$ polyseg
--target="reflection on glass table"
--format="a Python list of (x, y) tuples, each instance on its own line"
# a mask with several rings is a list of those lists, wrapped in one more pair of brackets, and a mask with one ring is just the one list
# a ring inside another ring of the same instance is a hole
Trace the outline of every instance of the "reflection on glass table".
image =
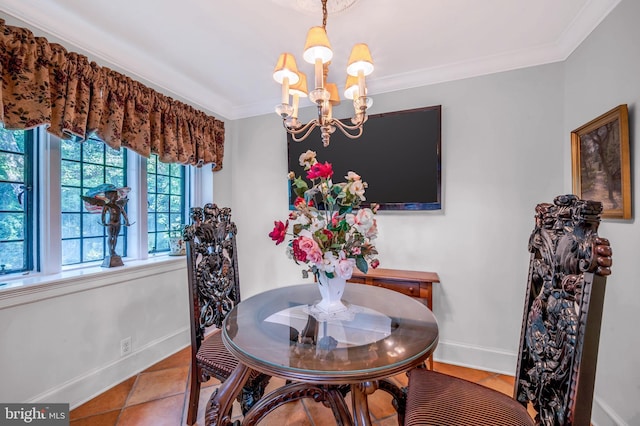
[[(312, 308), (320, 297), (316, 284), (306, 284), (270, 290), (245, 300), (232, 310), (225, 321), (222, 338), (231, 353), (241, 361), (238, 368), (213, 396), (205, 417), (208, 424), (229, 424), (231, 405), (252, 369), (287, 380), (288, 384), (261, 398), (244, 417), (243, 424), (255, 424), (271, 411), (284, 403), (307, 397), (320, 401), (332, 409), (338, 425), (371, 425), (366, 396), (378, 389), (391, 393), (401, 421), (404, 409), (404, 393), (387, 379), (392, 376), (422, 365), (435, 349), (438, 339), (437, 321), (431, 311), (421, 303), (407, 296), (384, 288), (347, 284), (343, 298), (349, 307), (348, 312), (328, 318)], [(349, 412), (343, 396), (351, 391), (353, 418)]]

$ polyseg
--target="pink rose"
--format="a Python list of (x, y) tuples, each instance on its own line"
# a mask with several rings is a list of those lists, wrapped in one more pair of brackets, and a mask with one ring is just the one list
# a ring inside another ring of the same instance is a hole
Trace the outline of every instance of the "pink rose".
[(311, 238), (303, 237), (298, 238), (299, 244), (299, 249), (306, 253), (307, 260), (315, 264), (322, 263), (322, 252), (318, 245), (316, 241)]

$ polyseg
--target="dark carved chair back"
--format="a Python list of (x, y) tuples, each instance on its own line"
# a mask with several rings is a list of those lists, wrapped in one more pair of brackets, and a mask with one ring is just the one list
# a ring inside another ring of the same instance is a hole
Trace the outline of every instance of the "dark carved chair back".
[(213, 326), (220, 328), (224, 319), (228, 313), (240, 300), (239, 278), (237, 264), (236, 241), (237, 229), (235, 223), (231, 221), (231, 210), (225, 207), (221, 209), (214, 204), (206, 204), (204, 208), (196, 207), (191, 209), (191, 224), (184, 228), (184, 238), (187, 245), (188, 272), (189, 282), (193, 299), (191, 301), (192, 316), (196, 322), (194, 329), (197, 348), (204, 338), (206, 328)]
[(597, 235), (603, 205), (599, 202), (581, 200), (572, 195), (555, 197), (554, 204), (543, 203), (536, 206), (535, 227), (529, 240), (530, 265), (523, 320), (516, 380), (516, 399), (523, 403), (532, 402), (542, 425), (589, 425), (590, 421), (606, 278), (610, 274), (611, 252), (608, 241)]
[[(514, 393), (514, 398), (465, 380), (428, 370), (415, 370), (410, 373), (406, 413), (406, 425), (470, 426), (483, 424), (500, 425), (558, 425), (589, 426), (590, 422), (606, 278), (611, 272), (611, 248), (608, 241), (597, 234), (602, 208), (601, 202), (580, 200), (572, 194), (555, 197), (553, 204), (543, 203), (536, 206), (535, 226), (529, 240), (530, 261)], [(537, 413), (534, 420), (526, 411), (530, 403)]]
[[(206, 335), (207, 328), (214, 326), (220, 328), (229, 311), (241, 301), (240, 293), (236, 241), (237, 227), (231, 220), (231, 208), (221, 208), (214, 204), (207, 204), (203, 207), (191, 208), (191, 224), (184, 228), (183, 235), (186, 244), (191, 326), (191, 341), (192, 355), (190, 387), (190, 394), (188, 404), (187, 423), (192, 425), (196, 421), (201, 382), (206, 382), (212, 376), (221, 381), (227, 380), (239, 362), (227, 350), (223, 343), (219, 331)], [(245, 413), (262, 395), (270, 377), (256, 372), (252, 372), (239, 399)]]

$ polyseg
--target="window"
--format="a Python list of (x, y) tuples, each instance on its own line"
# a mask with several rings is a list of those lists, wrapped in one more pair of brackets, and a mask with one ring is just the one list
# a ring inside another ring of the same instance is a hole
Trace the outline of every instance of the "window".
[[(112, 149), (98, 139), (92, 138), (82, 143), (74, 141), (60, 141), (61, 163), (61, 197), (62, 265), (68, 265), (101, 260), (108, 254), (106, 228), (101, 223), (101, 210), (97, 210), (97, 214), (88, 211), (81, 197), (92, 189), (104, 184), (111, 184), (118, 188), (126, 186), (126, 149), (118, 151)], [(116, 251), (120, 256), (126, 256), (126, 227), (122, 226), (118, 237)]]
[(0, 123), (0, 274), (25, 271), (33, 269), (33, 220), (34, 206), (32, 194), (33, 190), (33, 131), (15, 131), (5, 130)]
[(0, 273), (3, 283), (37, 271), (45, 276), (85, 266), (97, 266), (109, 253), (107, 229), (101, 222), (101, 207), (89, 210), (81, 197), (94, 188), (107, 184), (118, 188), (131, 186), (126, 207), (130, 227), (122, 226), (117, 240), (116, 251), (126, 261), (141, 260), (168, 253), (170, 236), (181, 233), (190, 203), (201, 204), (200, 194), (211, 193), (212, 188), (206, 181), (212, 174), (187, 166), (163, 163), (154, 155), (147, 159), (125, 149), (113, 150), (97, 138), (90, 138), (86, 141), (62, 140), (47, 133), (44, 128), (22, 131), (5, 130), (0, 123)]
[(181, 226), (184, 222), (185, 212), (185, 167), (178, 164), (161, 163), (156, 155), (152, 155), (147, 161), (147, 200), (148, 210), (147, 214), (148, 244), (149, 253), (169, 251), (169, 238), (171, 234), (181, 232)]

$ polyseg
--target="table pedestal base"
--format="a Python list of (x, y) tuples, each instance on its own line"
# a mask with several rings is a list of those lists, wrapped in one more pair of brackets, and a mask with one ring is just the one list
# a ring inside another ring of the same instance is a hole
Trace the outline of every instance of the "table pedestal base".
[[(242, 425), (255, 425), (266, 417), (270, 412), (284, 404), (305, 398), (311, 398), (317, 402), (321, 402), (333, 411), (337, 426), (371, 426), (367, 396), (379, 389), (392, 395), (394, 407), (397, 411), (399, 424), (403, 424), (405, 407), (405, 392), (386, 379), (342, 386), (313, 384), (297, 382), (287, 384), (263, 396), (244, 416)], [(252, 370), (240, 363), (232, 374), (213, 394), (207, 406), (204, 423), (208, 426), (224, 426), (231, 425), (231, 413), (233, 402), (248, 379)], [(353, 419), (349, 412), (344, 396), (350, 389), (353, 411)]]

